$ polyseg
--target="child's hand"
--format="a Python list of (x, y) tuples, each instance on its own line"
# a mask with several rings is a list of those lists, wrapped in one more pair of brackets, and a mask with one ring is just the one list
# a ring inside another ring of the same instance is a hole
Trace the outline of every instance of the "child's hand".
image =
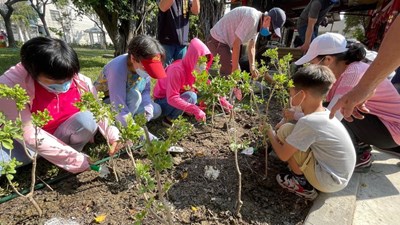
[(276, 123), (275, 130), (278, 130), (281, 126), (287, 122), (286, 118), (282, 118), (280, 122), (277, 124)]
[(283, 112), (283, 117), (287, 120), (285, 121), (290, 121), (295, 120), (294, 114), (295, 116), (295, 110), (290, 108), (288, 109), (284, 109)]
[(109, 151), (109, 155), (111, 156), (113, 155), (120, 150), (123, 146), (123, 145), (118, 142), (114, 142), (111, 146), (111, 147)]
[(273, 130), (272, 126), (268, 123), (267, 123), (260, 125), (260, 131), (261, 131), (263, 135), (269, 135), (269, 132), (272, 131), (273, 131)]

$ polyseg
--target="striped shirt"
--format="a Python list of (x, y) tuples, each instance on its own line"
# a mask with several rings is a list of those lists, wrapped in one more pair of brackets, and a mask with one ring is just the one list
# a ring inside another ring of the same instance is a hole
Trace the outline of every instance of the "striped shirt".
[(228, 45), (232, 48), (236, 36), (240, 39), (242, 44), (246, 43), (252, 39), (256, 39), (258, 32), (258, 27), (262, 14), (261, 12), (251, 7), (241, 6), (243, 7), (238, 7), (223, 16), (214, 26), (210, 31), (212, 37), (216, 40), (220, 42)]
[[(382, 83), (377, 86), (375, 93), (366, 103), (366, 107), (370, 110), (370, 114), (377, 116), (387, 128), (391, 134), (395, 142), (400, 146), (400, 96), (394, 86), (389, 80), (385, 79)], [(330, 102), (334, 96), (343, 96), (353, 88), (360, 80), (369, 66), (368, 64), (361, 62), (352, 62), (334, 84), (327, 96), (327, 101)]]

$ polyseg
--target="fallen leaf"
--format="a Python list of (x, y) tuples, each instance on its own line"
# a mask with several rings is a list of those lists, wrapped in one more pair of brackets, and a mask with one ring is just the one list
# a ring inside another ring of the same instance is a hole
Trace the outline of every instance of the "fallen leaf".
[(204, 152), (203, 151), (199, 151), (195, 153), (195, 156), (199, 157), (204, 156)]
[(106, 218), (106, 215), (104, 214), (102, 214), (94, 218), (94, 222), (98, 223), (102, 223)]
[(188, 177), (188, 173), (189, 172), (186, 171), (182, 172), (181, 177), (181, 179), (186, 179)]
[(191, 210), (194, 212), (195, 212), (199, 209), (194, 206), (191, 206)]

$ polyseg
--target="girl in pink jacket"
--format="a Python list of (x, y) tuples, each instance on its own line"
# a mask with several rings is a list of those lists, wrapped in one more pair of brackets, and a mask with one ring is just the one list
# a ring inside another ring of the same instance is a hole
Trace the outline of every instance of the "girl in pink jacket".
[[(196, 78), (194, 77), (193, 72), (195, 70), (200, 73), (204, 70), (208, 70), (211, 66), (213, 57), (210, 51), (204, 43), (195, 37), (189, 44), (188, 50), (185, 56), (182, 60), (178, 60), (166, 68), (167, 77), (162, 79), (157, 80), (153, 93), (154, 94), (155, 102), (161, 106), (163, 115), (167, 117), (162, 122), (167, 125), (171, 125), (171, 120), (175, 119), (184, 112), (195, 116), (196, 120), (201, 121), (205, 121), (207, 115), (196, 105), (197, 99), (197, 95), (193, 87)], [(221, 103), (227, 111), (233, 107), (223, 98), (221, 98)], [(204, 65), (198, 65), (197, 62), (201, 56), (207, 56), (208, 60)]]
[[(98, 128), (103, 135), (107, 135), (111, 145), (116, 146), (119, 135), (117, 127), (107, 126), (106, 122), (101, 122), (97, 124), (91, 112), (81, 112), (73, 105), (80, 100), (82, 92), (90, 91), (97, 94), (89, 78), (79, 73), (80, 67), (77, 55), (73, 49), (62, 40), (44, 37), (38, 37), (30, 40), (21, 47), (21, 62), (4, 73), (0, 78), (0, 83), (13, 87), (18, 84), (27, 91), (30, 101), (26, 107), (21, 113), (23, 126), (23, 137), (29, 151), (37, 151), (39, 155), (56, 165), (74, 174), (89, 169), (89, 160), (88, 156), (80, 152), (93, 136)], [(26, 165), (31, 162), (26, 155), (22, 145), (18, 140), (14, 140), (14, 149), (11, 151), (0, 146), (0, 161), (6, 162), (14, 158)], [(39, 146), (35, 150), (35, 130), (31, 120), (31, 113), (45, 110), (49, 111), (53, 119), (39, 130), (37, 138), (41, 141)], [(7, 119), (15, 120), (18, 114), (15, 102), (6, 98), (0, 98), (0, 111), (6, 115)]]

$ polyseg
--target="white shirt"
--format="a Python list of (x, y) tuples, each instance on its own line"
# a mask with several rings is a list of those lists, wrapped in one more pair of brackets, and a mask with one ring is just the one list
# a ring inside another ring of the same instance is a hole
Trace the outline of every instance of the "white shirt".
[(315, 170), (315, 174), (320, 184), (328, 192), (335, 192), (344, 188), (350, 180), (355, 166), (356, 158), (354, 146), (350, 137), (346, 129), (340, 121), (337, 118), (329, 119), (330, 110), (327, 110), (323, 112), (316, 112), (305, 116), (299, 119), (290, 135), (286, 138), (286, 142), (301, 151), (307, 151), (310, 147), (316, 161)]
[(260, 19), (263, 13), (251, 7), (241, 6), (243, 7), (238, 7), (232, 10), (228, 13), (223, 16), (213, 27), (210, 32), (213, 38), (220, 42), (229, 45), (232, 49), (235, 38), (235, 35), (240, 39), (242, 44), (246, 43), (252, 39), (256, 39), (258, 32), (257, 32)]

